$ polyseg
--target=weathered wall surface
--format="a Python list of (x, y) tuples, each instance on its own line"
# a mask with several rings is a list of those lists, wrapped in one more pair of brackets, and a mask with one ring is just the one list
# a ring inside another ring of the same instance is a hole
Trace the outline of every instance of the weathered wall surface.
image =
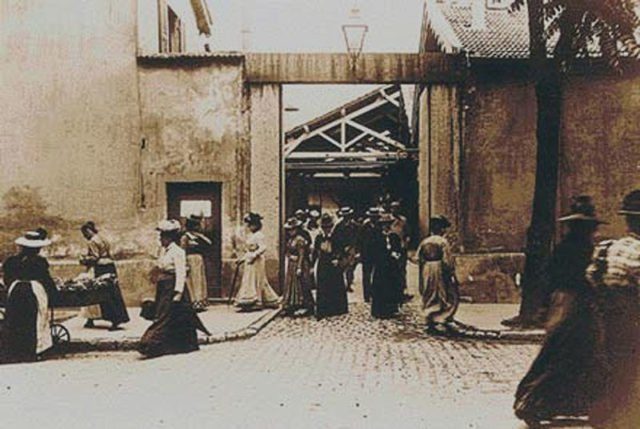
[(283, 223), (281, 200), (283, 181), (282, 177), (283, 173), (281, 141), (281, 85), (250, 85), (250, 130), (251, 152), (251, 210), (259, 213), (264, 217), (263, 224), (268, 248), (267, 255), (267, 269), (270, 282), (279, 291), (280, 264), (279, 260), (280, 244), (280, 230)]
[(467, 252), (490, 251), (519, 251), (523, 248), (530, 211), (535, 179), (535, 121), (536, 115), (535, 94), (532, 86), (526, 83), (512, 82), (479, 82), (469, 89), (465, 99), (468, 104), (464, 126), (463, 182), (462, 211), (464, 218), (464, 248)]
[(592, 195), (600, 216), (611, 224), (601, 226), (600, 232), (603, 236), (614, 237), (619, 236), (625, 232), (624, 218), (617, 215), (623, 196), (631, 190), (640, 188), (640, 77), (631, 75), (616, 78), (587, 76), (571, 78), (564, 100), (561, 159), (560, 168), (560, 196), (559, 207), (561, 212), (565, 212), (568, 208), (571, 196), (581, 194)]
[(142, 153), (141, 173), (145, 206), (143, 221), (150, 224), (166, 216), (166, 182), (217, 182), (222, 184), (222, 233), (223, 258), (234, 258), (234, 234), (241, 223), (242, 213), (247, 210), (249, 201), (246, 191), (248, 154), (244, 108), (244, 91), (241, 62), (221, 60), (217, 63), (208, 62), (207, 64), (169, 63), (162, 65), (140, 65), (140, 86), (143, 135), (146, 143)]
[(136, 1), (111, 0), (91, 1), (4, 0), (0, 4), (0, 59), (2, 87), (0, 94), (0, 184), (0, 196), (14, 185), (29, 185), (40, 188), (53, 213), (72, 219), (93, 219), (100, 224), (106, 221), (113, 225), (131, 221), (136, 215), (135, 191), (138, 186), (136, 168), (139, 127), (138, 103), (136, 85)]

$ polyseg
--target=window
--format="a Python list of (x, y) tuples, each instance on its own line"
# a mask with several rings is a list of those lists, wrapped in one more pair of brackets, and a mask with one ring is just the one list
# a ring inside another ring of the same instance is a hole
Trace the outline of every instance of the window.
[(486, 5), (487, 9), (508, 9), (513, 0), (486, 0)]
[(186, 43), (184, 23), (182, 21), (172, 8), (167, 4), (167, 0), (158, 0), (159, 26), (159, 52), (164, 53), (171, 53), (184, 52)]
[(192, 215), (201, 216), (207, 218), (212, 217), (212, 204), (210, 200), (181, 200), (180, 203), (180, 216), (186, 218)]

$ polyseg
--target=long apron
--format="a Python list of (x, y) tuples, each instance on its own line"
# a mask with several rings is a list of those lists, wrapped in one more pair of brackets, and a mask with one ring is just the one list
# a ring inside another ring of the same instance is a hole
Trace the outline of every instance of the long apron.
[(48, 296), (42, 284), (36, 281), (22, 281), (18, 280), (13, 282), (8, 291), (5, 324), (5, 347), (8, 360), (16, 362), (25, 361), (33, 361), (39, 355), (53, 346), (48, 315)]

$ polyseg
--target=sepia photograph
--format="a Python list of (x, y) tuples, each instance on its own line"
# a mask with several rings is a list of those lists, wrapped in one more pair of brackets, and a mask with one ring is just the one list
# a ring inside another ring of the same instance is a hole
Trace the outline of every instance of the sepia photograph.
[(0, 0), (0, 429), (177, 429), (188, 428), (289, 429), (640, 429), (640, 0)]

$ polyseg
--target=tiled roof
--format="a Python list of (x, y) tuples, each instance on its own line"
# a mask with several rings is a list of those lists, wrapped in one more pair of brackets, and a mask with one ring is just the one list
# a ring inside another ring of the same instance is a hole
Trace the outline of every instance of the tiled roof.
[(526, 7), (514, 12), (506, 8), (495, 9), (485, 8), (484, 12), (485, 26), (475, 28), (473, 24), (471, 1), (481, 1), (484, 6), (485, 0), (426, 0), (425, 17), (425, 24), (430, 26), (443, 49), (447, 52), (467, 52), (471, 57), (486, 58), (528, 58), (529, 39), (528, 22)]

